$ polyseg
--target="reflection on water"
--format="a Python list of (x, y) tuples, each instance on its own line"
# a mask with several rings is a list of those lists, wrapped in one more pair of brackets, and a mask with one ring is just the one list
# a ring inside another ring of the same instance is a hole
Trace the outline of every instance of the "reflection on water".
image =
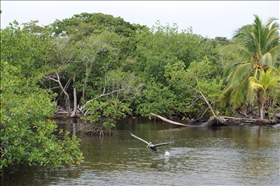
[[(279, 185), (279, 150), (280, 145), (279, 135), (280, 127), (241, 126), (210, 128), (178, 128), (166, 123), (132, 119), (121, 121), (117, 124), (112, 136), (87, 136), (83, 133), (89, 127), (87, 124), (77, 121), (63, 121), (60, 127), (68, 130), (82, 138), (82, 142), (81, 146), (86, 160), (79, 166), (67, 166), (59, 169), (27, 167), (23, 167), (20, 172), (15, 174), (11, 180), (6, 180), (5, 185), (124, 185)], [(146, 148), (146, 144), (138, 140), (131, 137), (129, 131), (146, 140), (155, 143), (174, 141), (174, 143), (167, 146), (159, 147), (157, 154)], [(164, 154), (166, 149), (171, 153), (167, 158)]]

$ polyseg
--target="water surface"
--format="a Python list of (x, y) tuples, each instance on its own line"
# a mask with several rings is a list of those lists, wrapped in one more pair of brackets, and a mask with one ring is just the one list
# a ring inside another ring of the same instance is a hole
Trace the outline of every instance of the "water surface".
[[(158, 122), (134, 119), (127, 119), (118, 122), (115, 129), (113, 129), (113, 136), (88, 136), (84, 134), (85, 130), (89, 130), (92, 126), (76, 120), (68, 120), (60, 121), (59, 127), (70, 131), (82, 139), (81, 147), (85, 157), (85, 161), (80, 166), (72, 165), (57, 169), (47, 168), (23, 167), (21, 171), (12, 176), (10, 180), (5, 181), (5, 185), (268, 185), (280, 185), (279, 176), (279, 153), (280, 145), (279, 135), (280, 127), (276, 126), (239, 126), (210, 128), (206, 127), (202, 128), (179, 128), (163, 122)], [(167, 142), (171, 141), (175, 143), (158, 148), (158, 153), (154, 153), (148, 148), (146, 148), (146, 144), (130, 136), (130, 132), (148, 141), (155, 143)], [(169, 157), (164, 157), (165, 149), (171, 153)]]

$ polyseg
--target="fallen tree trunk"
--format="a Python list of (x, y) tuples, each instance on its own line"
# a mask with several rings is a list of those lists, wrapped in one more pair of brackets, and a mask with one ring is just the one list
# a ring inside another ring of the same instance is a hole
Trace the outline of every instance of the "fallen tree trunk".
[(273, 120), (263, 119), (256, 119), (249, 117), (234, 117), (222, 116), (218, 117), (223, 119), (223, 122), (221, 122), (221, 120), (214, 116), (213, 116), (208, 119), (208, 120), (205, 124), (205, 125), (220, 126), (230, 126), (244, 124), (262, 125), (272, 125), (276, 124), (280, 122), (280, 120), (274, 118)]
[(160, 119), (168, 123), (179, 126), (184, 127), (202, 127), (207, 125), (208, 124), (195, 125), (185, 124), (173, 121), (165, 118), (156, 114), (152, 113), (151, 114), (151, 115)]
[(151, 115), (164, 121), (168, 123), (182, 127), (196, 127), (215, 126), (231, 126), (243, 124), (247, 124), (264, 125), (271, 125), (276, 124), (275, 122), (265, 119), (253, 119), (248, 117), (244, 118), (240, 118), (223, 116), (218, 116), (220, 117), (214, 116), (210, 117), (207, 121), (202, 124), (198, 125), (194, 125), (186, 124), (181, 123), (170, 120), (156, 114), (152, 113), (151, 114)]
[(275, 124), (274, 122), (266, 119), (254, 119), (249, 117), (239, 118), (234, 117), (220, 116), (220, 118), (223, 118), (224, 122), (221, 122), (221, 120), (218, 120), (217, 117), (213, 116), (206, 122), (209, 125), (217, 126), (218, 125), (228, 126), (233, 125), (246, 124), (264, 125), (270, 125)]

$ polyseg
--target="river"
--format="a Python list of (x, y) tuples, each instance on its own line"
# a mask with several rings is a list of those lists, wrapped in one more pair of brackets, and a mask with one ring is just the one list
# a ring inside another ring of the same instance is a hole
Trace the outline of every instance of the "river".
[[(79, 166), (75, 165), (67, 166), (58, 169), (42, 167), (21, 167), (19, 172), (12, 175), (10, 179), (5, 180), (4, 185), (116, 185), (169, 185), (181, 186), (190, 185), (194, 186), (209, 185), (257, 185), (276, 186), (280, 185), (279, 169), (280, 141), (280, 126), (253, 126), (247, 125), (219, 127), (214, 128), (210, 127), (180, 128), (163, 122), (138, 119), (125, 119), (118, 122), (113, 130), (113, 136), (87, 136), (84, 132), (92, 127), (90, 124), (76, 120), (58, 120), (59, 128), (70, 130), (72, 135), (77, 135), (82, 139), (81, 146), (85, 159)], [(141, 141), (131, 137), (130, 132), (146, 140), (154, 143), (169, 142), (175, 142), (167, 146), (158, 147), (158, 153), (154, 153)], [(169, 157), (164, 155), (166, 149), (170, 153)]]

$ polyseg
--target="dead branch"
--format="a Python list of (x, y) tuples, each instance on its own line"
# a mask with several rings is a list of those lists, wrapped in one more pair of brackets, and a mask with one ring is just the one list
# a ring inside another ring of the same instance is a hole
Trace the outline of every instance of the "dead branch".
[(61, 83), (59, 74), (56, 72), (55, 75), (56, 73), (56, 77), (57, 79), (47, 76), (43, 76), (46, 78), (53, 81), (57, 82), (62, 91), (66, 97), (66, 109), (69, 114), (70, 110), (70, 99), (68, 94), (65, 90), (65, 89), (62, 85)]
[(214, 111), (208, 101), (204, 95), (201, 91), (198, 91), (202, 96), (206, 103), (210, 109), (212, 113), (215, 117), (217, 117)]
[(151, 115), (156, 117), (168, 123), (179, 126), (186, 127), (201, 127), (205, 125), (201, 124), (203, 125), (193, 125), (185, 124), (173, 121), (170, 120), (156, 114), (152, 113), (151, 114)]
[[(91, 101), (96, 100), (101, 97), (110, 95), (116, 92), (119, 92), (124, 90), (126, 89), (121, 89), (117, 90), (114, 90), (108, 93), (104, 93), (104, 90), (103, 93), (95, 98), (88, 101), (83, 105), (80, 107), (79, 106), (79, 111), (85, 110), (84, 109), (88, 103), (93, 102)], [(87, 113), (87, 110), (84, 115), (85, 117)]]

